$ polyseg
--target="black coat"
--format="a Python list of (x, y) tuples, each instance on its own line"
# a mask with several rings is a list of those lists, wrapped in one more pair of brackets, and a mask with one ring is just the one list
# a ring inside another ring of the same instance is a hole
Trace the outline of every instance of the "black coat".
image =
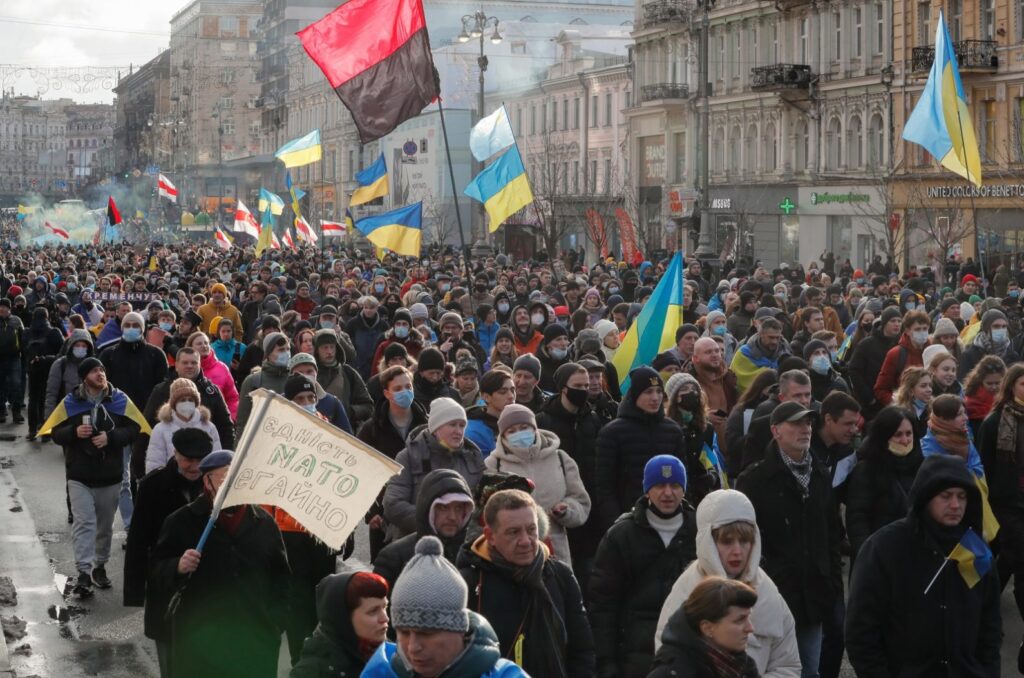
[(598, 518), (603, 526), (611, 525), (623, 512), (627, 511), (642, 494), (644, 467), (648, 460), (659, 454), (669, 454), (683, 460), (686, 454), (686, 446), (680, 426), (660, 413), (651, 415), (643, 412), (629, 399), (619, 404), (618, 417), (601, 429), (597, 445), (597, 456), (595, 466), (596, 494), (592, 497)]
[[(68, 418), (53, 428), (52, 440), (64, 449), (66, 480), (79, 482), (89, 487), (105, 487), (122, 483), (123, 473), (123, 448), (130, 445), (139, 432), (138, 425), (125, 416), (115, 414), (106, 409), (110, 405), (113, 388), (109, 386), (102, 402), (104, 408), (97, 409), (92, 424), (95, 431), (107, 433), (107, 445), (101, 449), (93, 445), (90, 438), (78, 438), (76, 430), (89, 410)], [(83, 383), (73, 391), (73, 397), (85, 400), (85, 387)]]
[(570, 362), (568, 352), (565, 358), (558, 360), (551, 356), (545, 344), (542, 342), (535, 354), (541, 365), (541, 374), (538, 385), (541, 390), (547, 393), (553, 393), (558, 390), (555, 385), (554, 378), (554, 374), (560, 366)]
[(887, 452), (879, 459), (868, 459), (860, 461), (853, 469), (847, 481), (846, 494), (846, 528), (853, 555), (857, 553), (869, 536), (877, 532), (880, 528), (906, 516), (909, 508), (909, 492), (918, 468), (923, 460), (919, 450), (915, 449), (907, 457), (899, 458)]
[[(383, 399), (375, 408), (373, 417), (362, 424), (358, 429), (357, 437), (361, 440), (387, 456), (394, 459), (400, 451), (406, 447), (406, 439), (402, 437), (391, 422), (389, 416), (390, 403), (387, 399)], [(420, 404), (414, 401), (411, 409), (412, 417), (409, 432), (427, 423), (427, 413)]]
[[(693, 630), (685, 618), (683, 611), (679, 610), (670, 617), (662, 636), (662, 644), (656, 655), (651, 671), (647, 674), (649, 678), (719, 678), (720, 674), (714, 671), (707, 657), (707, 645)], [(739, 658), (743, 664), (741, 675), (745, 678), (758, 678), (757, 668), (753, 659), (744, 654)]]
[(151, 600), (156, 607), (155, 614), (163, 614), (174, 597), (177, 603), (169, 621), (171, 678), (191, 678), (198, 675), (276, 678), (281, 634), (286, 617), (289, 567), (280, 531), (271, 516), (258, 507), (240, 507), (246, 514), (236, 533), (232, 534), (218, 525), (211, 532), (197, 570), (188, 577), (177, 574), (178, 561), (186, 550), (195, 548), (210, 516), (212, 501), (203, 493), (193, 502), (177, 510), (166, 519), (153, 552), (147, 588), (147, 607)]
[(880, 371), (888, 350), (895, 346), (899, 337), (886, 338), (880, 326), (856, 345), (847, 365), (847, 373), (850, 377), (853, 395), (865, 410), (865, 418), (870, 419), (880, 408), (876, 402), (874, 391), (874, 385), (876, 378)]
[(358, 678), (366, 664), (360, 654), (359, 639), (351, 623), (351, 615), (345, 603), (344, 593), (354, 572), (346, 572), (326, 577), (316, 586), (316, 599), (318, 624), (311, 636), (305, 639), (300, 657), (291, 670), (288, 678)]
[(641, 678), (647, 674), (654, 656), (654, 638), (661, 609), (675, 581), (696, 557), (696, 523), (693, 510), (684, 503), (683, 524), (667, 548), (658, 532), (650, 525), (647, 514), (648, 498), (641, 496), (631, 512), (623, 515), (607, 532), (598, 549), (589, 583), (589, 614), (592, 624), (598, 664), (598, 676), (609, 678)]
[(119, 341), (118, 343), (102, 350), (98, 356), (106, 369), (108, 382), (125, 392), (135, 405), (140, 409), (144, 407), (155, 387), (166, 379), (168, 368), (166, 356), (162, 350), (143, 341), (131, 342)]
[(545, 666), (555, 652), (561, 656), (569, 678), (591, 677), (595, 675), (595, 652), (591, 630), (577, 582), (569, 566), (549, 557), (545, 560), (542, 573), (543, 585), (563, 625), (565, 644), (560, 647), (552, 647), (543, 634), (531, 628), (529, 602), (532, 597), (526, 583), (514, 580), (510, 567), (497, 564), (490, 558), (485, 540), (482, 536), (473, 544), (465, 544), (459, 555), (459, 568), (470, 590), (467, 608), (482, 615), (490, 622), (500, 641), (501, 656), (510, 660), (515, 657), (514, 642), (522, 634), (523, 671), (532, 676), (559, 678), (535, 669), (538, 664)]
[(703, 432), (690, 425), (683, 427), (683, 432), (685, 443), (685, 454), (682, 458), (687, 474), (686, 500), (693, 506), (697, 506), (708, 493), (721, 488), (717, 473), (707, 470), (700, 459), (705, 446), (713, 450), (715, 431), (708, 422)]
[[(140, 480), (136, 495), (133, 516), (127, 539), (124, 569), (123, 604), (127, 607), (141, 607), (145, 604), (146, 582), (149, 570), (150, 555), (157, 542), (163, 524), (167, 517), (196, 498), (202, 488), (200, 481), (191, 483), (179, 473), (176, 460), (172, 458), (164, 467), (152, 471)], [(144, 632), (150, 639), (164, 639), (166, 635), (162, 614), (152, 605), (146, 605), (144, 621)]]
[(857, 676), (881, 677), (976, 678), (1000, 676), (1000, 648), (1002, 639), (999, 576), (994, 568), (972, 588), (968, 588), (954, 563), (947, 563), (926, 597), (923, 593), (957, 541), (938, 536), (942, 533), (930, 527), (925, 511), (927, 503), (939, 492), (953, 486), (965, 488), (968, 496), (964, 522), (981, 535), (980, 494), (966, 465), (957, 458), (941, 455), (924, 460), (911, 490), (911, 510), (907, 516), (883, 528), (867, 539), (859, 552), (852, 576), (846, 619), (846, 649)]
[(766, 451), (765, 458), (744, 471), (737, 480), (736, 489), (746, 494), (755, 508), (762, 546), (762, 567), (776, 584), (794, 616), (797, 625), (819, 623), (831, 615), (835, 597), (842, 594), (842, 568), (839, 549), (840, 525), (837, 507), (833, 500), (828, 471), (811, 452), (812, 468), (808, 497), (804, 498), (798, 481), (782, 460), (777, 444), (773, 442)]

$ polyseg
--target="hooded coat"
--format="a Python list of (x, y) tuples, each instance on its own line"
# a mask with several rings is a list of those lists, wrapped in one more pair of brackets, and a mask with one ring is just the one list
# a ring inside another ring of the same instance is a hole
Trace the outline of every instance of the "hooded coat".
[(345, 593), (354, 572), (349, 571), (325, 577), (316, 587), (316, 606), (318, 623), (311, 636), (306, 638), (298, 661), (292, 668), (288, 678), (358, 678), (367, 663), (362, 657), (359, 650), (360, 641), (352, 624), (350, 611), (345, 604)]
[(252, 399), (250, 394), (257, 389), (264, 388), (279, 394), (283, 394), (286, 381), (289, 375), (288, 369), (265, 360), (262, 365), (260, 370), (254, 372), (245, 378), (239, 390), (239, 405), (235, 422), (236, 440), (239, 439), (252, 412)]
[(429, 430), (426, 425), (409, 432), (407, 447), (397, 454), (396, 460), (403, 468), (400, 474), (389, 481), (385, 489), (384, 504), (384, 515), (389, 524), (388, 533), (392, 540), (415, 532), (417, 528), (415, 501), (425, 476), (433, 470), (443, 468), (455, 470), (465, 479), (471, 490), (475, 489), (485, 469), (483, 457), (475, 444), (465, 438), (461, 447), (456, 450), (447, 450)]
[[(907, 516), (884, 527), (867, 539), (860, 551), (853, 571), (846, 617), (846, 650), (857, 675), (877, 677), (944, 676), (962, 678), (980, 678), (1000, 675), (1000, 649), (1002, 638), (999, 577), (994, 568), (969, 589), (956, 566), (945, 561), (964, 528), (971, 527), (979, 536), (982, 532), (981, 495), (969, 470), (961, 459), (938, 455), (923, 461), (910, 492), (910, 509)], [(939, 527), (927, 516), (927, 506), (936, 494), (952, 487), (962, 488), (967, 493), (967, 506), (958, 530)], [(942, 566), (942, 570), (926, 595), (922, 594)]]
[[(761, 559), (761, 531), (754, 529), (754, 540), (746, 567), (738, 579), (751, 586), (758, 594), (757, 602), (751, 612), (751, 621), (755, 631), (749, 636), (746, 652), (754, 661), (761, 676), (765, 678), (798, 678), (802, 672), (796, 641), (794, 618), (774, 582), (759, 566)], [(655, 651), (662, 646), (663, 636), (671, 618), (682, 606), (699, 583), (709, 576), (729, 578), (719, 556), (713, 533), (718, 528), (739, 521), (757, 525), (754, 507), (746, 496), (734, 490), (723, 490), (710, 493), (696, 510), (696, 558), (674, 583), (660, 611), (654, 636)]]
[(416, 498), (416, 531), (393, 542), (382, 549), (373, 562), (373, 572), (383, 577), (392, 589), (403, 569), (415, 553), (415, 545), (421, 537), (430, 535), (439, 537), (443, 545), (445, 558), (454, 566), (457, 560), (459, 550), (465, 540), (466, 526), (451, 538), (446, 538), (436, 533), (431, 522), (431, 513), (434, 501), (446, 494), (464, 494), (467, 502), (472, 503), (472, 492), (465, 480), (458, 472), (448, 469), (437, 469), (426, 476)]
[[(591, 499), (583, 483), (577, 463), (561, 449), (558, 437), (549, 431), (538, 429), (535, 444), (526, 449), (510, 449), (505, 441), (499, 437), (493, 453), (485, 459), (485, 466), (490, 470), (511, 473), (530, 479), (534, 484), (532, 496), (536, 503), (548, 513), (551, 528), (549, 535), (554, 557), (566, 563), (572, 563), (566, 529), (582, 526), (586, 522), (591, 510)], [(552, 507), (563, 502), (567, 507), (564, 513), (557, 515), (551, 512)]]
[(174, 456), (172, 438), (175, 432), (183, 428), (195, 428), (201, 430), (211, 437), (213, 450), (223, 449), (217, 429), (211, 421), (211, 412), (205, 407), (200, 405), (192, 414), (190, 418), (184, 421), (172, 411), (169, 403), (165, 403), (160, 409), (157, 416), (158, 422), (152, 430), (146, 454), (145, 471), (148, 473), (166, 465)]
[(897, 342), (897, 337), (885, 337), (883, 330), (882, 323), (879, 322), (871, 334), (858, 343), (854, 349), (847, 365), (847, 374), (849, 374), (854, 396), (866, 411), (865, 418), (871, 418), (881, 407), (877, 402), (874, 391), (875, 379), (879, 373), (887, 353)]
[(49, 416), (63, 397), (74, 390), (82, 382), (78, 376), (78, 366), (81, 361), (75, 358), (70, 350), (74, 343), (83, 341), (88, 343), (87, 357), (95, 355), (95, 350), (92, 335), (86, 330), (77, 329), (72, 331), (61, 350), (60, 355), (53, 363), (50, 368), (47, 380), (44, 417)]
[(923, 457), (916, 447), (907, 456), (898, 457), (886, 451), (877, 458), (866, 458), (856, 464), (847, 479), (845, 522), (853, 556), (859, 551), (868, 537), (886, 525), (907, 515), (909, 507), (909, 492)]
[(589, 583), (588, 601), (598, 662), (598, 676), (605, 678), (644, 678), (647, 674), (655, 652), (654, 638), (658, 615), (669, 592), (670, 585), (696, 557), (695, 542), (697, 531), (693, 510), (685, 501), (682, 506), (682, 525), (666, 547), (661, 536), (650, 523), (648, 515), (649, 499), (645, 496), (638, 499), (631, 512), (622, 515), (607, 532), (599, 545)]
[(317, 375), (317, 382), (324, 390), (338, 398), (343, 405), (355, 430), (362, 422), (371, 418), (374, 411), (374, 404), (366, 387), (365, 382), (356, 369), (346, 362), (346, 354), (336, 332), (332, 330), (320, 330), (316, 336), (316, 341), (322, 341), (324, 337), (333, 338), (336, 348), (335, 363), (328, 365), (321, 361), (318, 354), (316, 357), (318, 370)]

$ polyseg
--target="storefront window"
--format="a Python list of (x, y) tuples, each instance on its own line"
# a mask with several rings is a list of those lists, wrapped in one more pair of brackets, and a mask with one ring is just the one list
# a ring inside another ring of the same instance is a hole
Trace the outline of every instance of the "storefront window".
[(851, 256), (852, 242), (852, 216), (830, 215), (827, 218), (828, 236), (827, 249), (833, 252), (837, 261), (843, 261)]
[(780, 246), (779, 250), (780, 262), (785, 262), (794, 265), (800, 261), (799, 256), (799, 218), (794, 215), (782, 217), (780, 231)]

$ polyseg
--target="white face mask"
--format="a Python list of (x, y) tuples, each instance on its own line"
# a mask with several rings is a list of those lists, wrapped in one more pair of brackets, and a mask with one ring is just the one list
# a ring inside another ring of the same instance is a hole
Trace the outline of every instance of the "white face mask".
[(190, 419), (197, 409), (197, 405), (191, 401), (180, 401), (175, 406), (175, 412), (184, 419)]

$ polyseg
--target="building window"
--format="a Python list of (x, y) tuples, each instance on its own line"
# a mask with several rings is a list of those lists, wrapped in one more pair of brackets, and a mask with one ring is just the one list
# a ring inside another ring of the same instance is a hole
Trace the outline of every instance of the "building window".
[(980, 126), (982, 135), (981, 144), (981, 149), (982, 161), (987, 162), (996, 162), (996, 143), (997, 139), (996, 130), (996, 102), (993, 100), (986, 100), (982, 102), (981, 111), (981, 124)]
[(838, 170), (842, 162), (842, 133), (841, 124), (838, 118), (833, 117), (829, 122), (827, 127), (825, 144), (826, 160), (826, 167), (830, 170)]
[(554, 100), (551, 104), (552, 115), (551, 122), (551, 131), (557, 131), (558, 127), (558, 101)]
[(427, 138), (421, 138), (419, 145), (419, 153), (425, 154), (429, 152), (429, 143)]
[(885, 144), (885, 130), (881, 115), (876, 113), (871, 117), (869, 132), (869, 162), (873, 168), (878, 169), (883, 165), (883, 160)]
[(863, 132), (861, 120), (859, 116), (854, 115), (850, 118), (848, 128), (848, 163), (850, 168), (858, 168), (862, 167), (863, 163), (862, 149), (863, 145)]
[(612, 162), (610, 158), (604, 158), (604, 191), (606, 195), (611, 193), (612, 183)]
[(924, 46), (931, 45), (933, 36), (931, 32), (930, 23), (931, 6), (929, 1), (917, 2), (917, 14), (918, 18), (917, 29), (917, 44)]
[(677, 183), (684, 183), (686, 174), (686, 132), (679, 132), (674, 134), (674, 181)]
[(569, 170), (569, 165), (568, 161), (564, 161), (562, 165), (562, 187), (563, 193), (569, 194), (569, 178), (568, 174)]
[(604, 122), (605, 126), (611, 126), (613, 121), (613, 109), (614, 93), (610, 92), (605, 94), (605, 120)]
[(527, 53), (526, 46), (526, 42), (521, 41), (511, 42), (511, 54), (516, 55), (524, 55)]
[(518, 106), (515, 110), (515, 114), (516, 134), (521, 137), (523, 133), (522, 128), (522, 108)]
[(573, 118), (572, 129), (578, 129), (580, 124), (580, 119), (581, 101), (579, 97), (574, 99), (573, 108)]
[(569, 103), (567, 99), (564, 99), (562, 103), (562, 130), (569, 130)]
[(881, 1), (874, 4), (875, 31), (874, 40), (874, 53), (879, 55), (884, 53), (885, 39), (885, 18), (884, 5)]
[(597, 179), (597, 172), (598, 164), (597, 160), (591, 160), (589, 170), (589, 185), (588, 189), (590, 193), (596, 193)]
[(540, 130), (542, 134), (547, 133), (548, 110), (548, 106), (547, 102), (543, 102), (541, 106), (541, 111), (540, 120), (541, 128)]
[(801, 120), (796, 124), (795, 153), (795, 160), (794, 164), (797, 171), (806, 171), (808, 167), (809, 135), (809, 130), (806, 120)]
[(730, 137), (728, 142), (729, 148), (729, 164), (728, 171), (738, 173), (741, 168), (741, 160), (740, 156), (741, 144), (741, 132), (739, 126), (733, 126), (730, 131)]
[(768, 27), (769, 35), (769, 41), (768, 46), (770, 50), (768, 57), (768, 63), (774, 64), (779, 62), (778, 45), (778, 26), (776, 22), (771, 22)]
[(744, 141), (744, 169), (750, 172), (758, 172), (757, 153), (757, 129), (756, 125), (749, 125)]
[(799, 218), (795, 216), (783, 216), (780, 226), (779, 251), (780, 262), (796, 262), (800, 261), (799, 247), (800, 236), (799, 238)]
[(719, 80), (724, 80), (725, 76), (725, 65), (727, 61), (726, 54), (726, 37), (721, 31), (718, 37), (718, 47), (719, 57), (717, 67), (717, 76)]
[(800, 64), (809, 64), (809, 34), (810, 18), (805, 16), (800, 18), (799, 23), (799, 48)]
[(530, 110), (530, 134), (535, 135), (537, 131), (536, 124), (536, 106), (531, 105)]
[(573, 160), (572, 177), (572, 193), (577, 196), (580, 193), (579, 188), (579, 180), (580, 164), (579, 160)]
[(840, 61), (842, 57), (842, 15), (840, 11), (835, 11), (832, 13), (833, 33), (832, 57), (833, 61)]
[(863, 28), (863, 11), (862, 7), (858, 6), (853, 9), (854, 30), (853, 33), (853, 40), (854, 40), (852, 53), (855, 58), (860, 58), (862, 54)]
[(951, 38), (954, 42), (961, 40), (963, 23), (963, 4), (962, 0), (949, 0), (948, 10), (949, 14), (948, 23)]
[(598, 127), (598, 96), (594, 94), (591, 98), (590, 117), (591, 115), (590, 124), (591, 127)]
[(774, 125), (770, 123), (765, 126), (764, 141), (764, 170), (768, 172), (774, 172), (777, 168), (777, 144), (776, 131)]
[(725, 171), (725, 136), (724, 129), (720, 127), (715, 131), (713, 147), (713, 154), (711, 158), (712, 162), (710, 163), (713, 171), (720, 173)]
[(735, 78), (741, 77), (743, 70), (744, 63), (743, 52), (744, 33), (742, 28), (742, 24), (737, 24), (733, 33), (733, 40), (735, 48), (735, 57), (732, 76)]

